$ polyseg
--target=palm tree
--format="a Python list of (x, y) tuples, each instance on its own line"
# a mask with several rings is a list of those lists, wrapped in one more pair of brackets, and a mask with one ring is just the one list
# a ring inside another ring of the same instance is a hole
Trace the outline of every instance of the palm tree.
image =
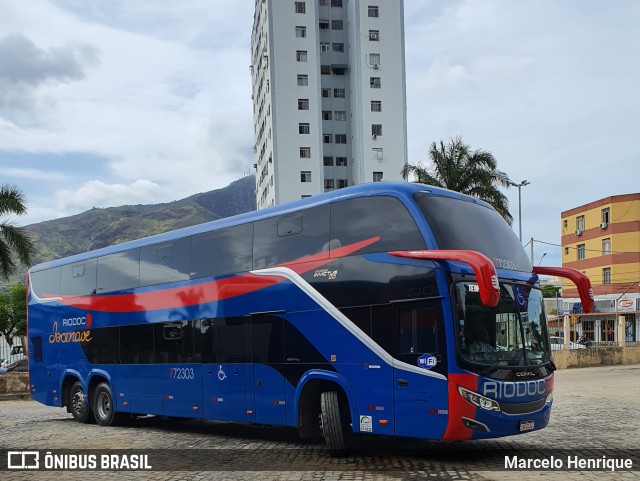
[(417, 182), (444, 188), (476, 197), (492, 205), (501, 216), (511, 225), (514, 220), (508, 210), (508, 199), (497, 187), (509, 188), (511, 182), (507, 174), (497, 169), (497, 162), (491, 153), (478, 149), (472, 152), (469, 146), (463, 143), (461, 135), (449, 140), (446, 146), (441, 140), (438, 146), (435, 141), (429, 148), (429, 158), (433, 168), (428, 169), (420, 163), (416, 165), (406, 164), (401, 173), (406, 180), (411, 174), (415, 177)]
[(8, 220), (5, 216), (12, 215), (24, 215), (27, 211), (23, 194), (17, 187), (6, 184), (0, 185), (0, 276), (8, 280), (10, 276), (16, 273), (17, 266), (13, 256), (17, 256), (18, 261), (22, 264), (26, 266), (30, 265), (34, 250), (33, 244), (31, 239), (26, 232), (24, 228), (18, 227)]

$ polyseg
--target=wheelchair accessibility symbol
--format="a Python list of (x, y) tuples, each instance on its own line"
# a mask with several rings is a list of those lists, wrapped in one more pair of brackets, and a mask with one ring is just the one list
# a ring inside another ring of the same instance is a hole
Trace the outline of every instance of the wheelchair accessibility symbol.
[(226, 373), (223, 370), (221, 364), (219, 367), (218, 375), (218, 379), (221, 381), (225, 380), (227, 376), (226, 377)]

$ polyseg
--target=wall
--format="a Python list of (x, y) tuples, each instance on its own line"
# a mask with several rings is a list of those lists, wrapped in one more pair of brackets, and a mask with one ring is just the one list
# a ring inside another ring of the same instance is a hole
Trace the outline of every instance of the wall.
[(640, 363), (640, 346), (634, 346), (630, 347), (614, 347), (583, 349), (576, 349), (569, 351), (553, 351), (553, 359), (558, 369), (562, 369), (576, 367), (585, 367), (611, 365), (619, 365), (636, 364)]

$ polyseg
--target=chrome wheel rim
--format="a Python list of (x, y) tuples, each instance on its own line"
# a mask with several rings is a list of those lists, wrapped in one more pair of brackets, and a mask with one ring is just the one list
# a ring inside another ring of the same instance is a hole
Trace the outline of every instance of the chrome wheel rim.
[(97, 413), (102, 420), (108, 418), (111, 412), (111, 401), (110, 397), (105, 392), (101, 392), (98, 396), (96, 402), (96, 407)]

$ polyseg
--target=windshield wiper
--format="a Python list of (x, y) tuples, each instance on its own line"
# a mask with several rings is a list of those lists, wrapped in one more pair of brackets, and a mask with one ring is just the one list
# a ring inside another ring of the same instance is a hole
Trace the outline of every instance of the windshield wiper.
[(490, 366), (479, 373), (482, 376), (487, 376), (491, 374), (496, 371), (499, 365), (503, 360), (504, 359), (499, 359), (496, 361)]

